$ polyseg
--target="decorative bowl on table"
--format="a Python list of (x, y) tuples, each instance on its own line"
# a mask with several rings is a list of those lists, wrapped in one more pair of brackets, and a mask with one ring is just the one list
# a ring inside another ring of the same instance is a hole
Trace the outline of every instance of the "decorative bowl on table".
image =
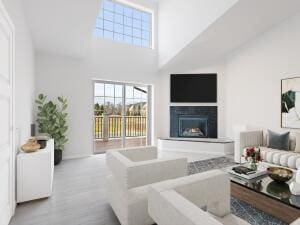
[(280, 167), (268, 167), (267, 170), (269, 177), (275, 181), (280, 183), (284, 183), (290, 180), (293, 176), (293, 171), (289, 169)]

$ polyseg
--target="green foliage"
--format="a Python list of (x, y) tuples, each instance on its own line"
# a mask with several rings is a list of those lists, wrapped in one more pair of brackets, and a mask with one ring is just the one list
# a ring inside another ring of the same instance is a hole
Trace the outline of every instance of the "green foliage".
[(104, 107), (102, 104), (100, 107), (99, 103), (96, 103), (94, 106), (94, 114), (95, 116), (99, 116), (103, 115), (104, 111)]
[(290, 91), (287, 92), (282, 94), (282, 112), (288, 113), (291, 108), (295, 107), (295, 92), (290, 90)]
[(47, 101), (47, 96), (43, 95), (44, 94), (39, 94), (35, 102), (36, 102), (38, 111), (37, 114), (37, 118), (38, 128), (40, 133), (48, 133), (55, 141), (55, 149), (63, 150), (65, 143), (69, 140), (66, 138), (66, 134), (68, 127), (66, 124), (66, 120), (68, 113), (66, 113), (67, 106), (67, 100), (63, 97), (57, 97), (58, 103), (54, 103), (53, 101)]

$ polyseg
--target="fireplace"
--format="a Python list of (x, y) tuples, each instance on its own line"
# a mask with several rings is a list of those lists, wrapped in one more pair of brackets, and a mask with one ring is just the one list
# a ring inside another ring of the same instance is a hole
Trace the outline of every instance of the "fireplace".
[(208, 119), (204, 117), (200, 116), (188, 115), (179, 115), (179, 137), (192, 137), (196, 138), (203, 137), (207, 137), (208, 125)]
[(193, 138), (218, 138), (217, 117), (217, 106), (170, 106), (170, 137)]

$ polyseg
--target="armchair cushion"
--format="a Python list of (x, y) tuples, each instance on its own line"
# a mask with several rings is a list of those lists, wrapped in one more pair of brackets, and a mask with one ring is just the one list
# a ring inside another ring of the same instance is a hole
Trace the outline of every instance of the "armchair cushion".
[(111, 151), (107, 152), (106, 159), (107, 164), (113, 173), (119, 183), (123, 188), (127, 189), (162, 181), (167, 179), (171, 179), (187, 175), (187, 158), (160, 159), (154, 159), (154, 156), (157, 156), (157, 151), (152, 149), (149, 149), (153, 152), (148, 152), (149, 150), (145, 149), (139, 149), (141, 150), (133, 149), (124, 149), (126, 150)]
[(158, 154), (157, 153), (157, 148), (154, 146), (147, 146), (143, 147), (139, 147), (129, 148), (121, 150), (118, 151), (130, 160), (134, 162), (143, 161), (147, 160), (156, 159)]
[[(170, 190), (163, 192), (158, 195), (151, 195), (149, 202), (149, 210), (150, 214), (154, 220), (159, 224), (166, 225), (201, 225), (203, 224), (208, 225), (221, 225), (221, 223), (211, 216), (208, 216), (206, 212), (205, 212), (174, 190)], [(155, 209), (156, 213), (152, 213)], [(157, 207), (157, 209), (153, 208)]]
[[(249, 225), (248, 223), (230, 214), (230, 187), (229, 178), (227, 174), (219, 170), (215, 170), (167, 181), (152, 185), (150, 186), (148, 208), (150, 216), (152, 217), (154, 221), (161, 225), (180, 225), (184, 224), (189, 225), (219, 225), (223, 224), (238, 225)], [(206, 206), (207, 208), (207, 213), (201, 209)]]
[(135, 187), (158, 182), (166, 180), (185, 176), (188, 174), (187, 167), (187, 158), (174, 158), (172, 159), (159, 159), (140, 162), (135, 163), (127, 169), (127, 188)]

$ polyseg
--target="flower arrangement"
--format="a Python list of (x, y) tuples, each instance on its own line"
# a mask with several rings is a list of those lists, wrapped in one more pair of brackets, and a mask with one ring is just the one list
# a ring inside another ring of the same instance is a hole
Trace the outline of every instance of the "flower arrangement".
[(260, 161), (262, 161), (261, 155), (260, 148), (252, 147), (247, 147), (245, 150), (245, 157), (244, 155), (245, 160), (247, 160), (250, 164), (251, 169), (252, 169), (256, 170), (257, 168), (256, 162), (257, 164)]

